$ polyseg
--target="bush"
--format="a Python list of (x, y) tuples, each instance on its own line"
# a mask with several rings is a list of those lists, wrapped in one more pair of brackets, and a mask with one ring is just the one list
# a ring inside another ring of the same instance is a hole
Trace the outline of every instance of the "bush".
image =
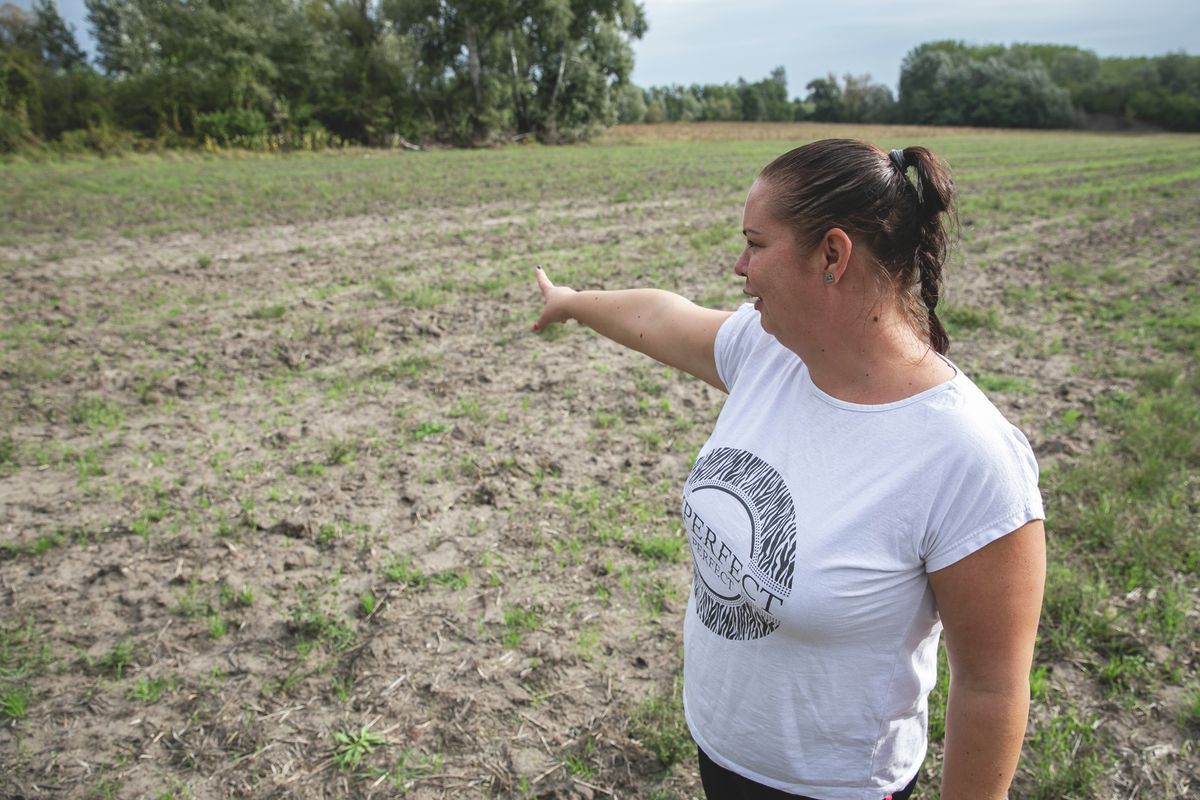
[(265, 138), (269, 131), (267, 119), (260, 111), (248, 109), (232, 109), (196, 115), (196, 135), (202, 139), (208, 139), (226, 146), (245, 140), (252, 140)]
[(132, 134), (107, 124), (102, 124), (84, 129), (68, 131), (63, 134), (57, 146), (60, 152), (66, 154), (81, 154), (87, 152), (93, 152), (105, 157), (130, 152), (134, 147), (134, 139)]
[(0, 109), (0, 154), (15, 153), (37, 145), (37, 141), (22, 118), (10, 112)]

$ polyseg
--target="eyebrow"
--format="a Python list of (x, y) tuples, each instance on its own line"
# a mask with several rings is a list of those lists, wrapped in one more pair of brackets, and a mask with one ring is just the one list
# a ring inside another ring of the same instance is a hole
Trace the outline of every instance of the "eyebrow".
[(751, 228), (743, 228), (742, 231), (743, 235), (751, 233), (756, 234), (760, 234), (761, 232), (755, 229)]

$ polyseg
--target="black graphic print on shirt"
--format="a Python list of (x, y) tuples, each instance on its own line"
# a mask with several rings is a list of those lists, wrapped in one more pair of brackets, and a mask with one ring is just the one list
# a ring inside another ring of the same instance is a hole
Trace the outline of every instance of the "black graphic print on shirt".
[(760, 639), (776, 630), (780, 623), (777, 615), (791, 592), (795, 564), (797, 532), (794, 507), (786, 484), (771, 466), (751, 453), (731, 448), (717, 448), (698, 460), (685, 485), (683, 510), (684, 526), (691, 546), (695, 577), (693, 582), (697, 613), (705, 626), (728, 640)]

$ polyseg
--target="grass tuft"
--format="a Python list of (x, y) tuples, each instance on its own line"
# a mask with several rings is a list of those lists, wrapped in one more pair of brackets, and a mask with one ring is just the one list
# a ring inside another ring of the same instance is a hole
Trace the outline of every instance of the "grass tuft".
[(525, 635), (539, 628), (542, 621), (541, 614), (535, 610), (513, 605), (505, 608), (504, 617), (505, 633), (503, 637), (504, 645), (512, 650), (518, 648)]
[(640, 742), (652, 752), (663, 766), (668, 768), (693, 756), (695, 752), (695, 745), (687, 728), (683, 713), (680, 676), (676, 678), (670, 692), (652, 694), (640, 703), (630, 716), (629, 732), (632, 737)]

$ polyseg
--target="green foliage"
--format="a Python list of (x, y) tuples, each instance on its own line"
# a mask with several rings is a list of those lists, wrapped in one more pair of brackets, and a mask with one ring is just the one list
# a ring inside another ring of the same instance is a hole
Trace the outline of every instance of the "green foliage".
[(931, 742), (942, 742), (945, 737), (945, 719), (948, 702), (950, 675), (948, 660), (944, 639), (939, 642), (937, 658), (937, 676), (935, 685), (928, 698), (928, 737)]
[(631, 542), (631, 548), (639, 555), (655, 561), (677, 561), (682, 559), (686, 540), (683, 536), (674, 534), (666, 535), (643, 535), (635, 536)]
[(383, 738), (370, 730), (369, 726), (365, 725), (354, 731), (334, 731), (333, 736), (336, 744), (333, 756), (334, 763), (342, 770), (354, 770), (359, 766), (363, 758), (384, 742)]
[(18, 462), (18, 456), (19, 450), (17, 442), (10, 436), (6, 435), (0, 438), (0, 473), (2, 473), (3, 468), (7, 466), (15, 466)]
[(422, 588), (426, 583), (427, 579), (423, 572), (413, 564), (410, 556), (402, 555), (391, 560), (384, 566), (384, 574), (389, 580), (409, 585), (415, 588)]
[(368, 591), (361, 594), (359, 598), (359, 606), (363, 616), (370, 617), (376, 611), (379, 606), (379, 601), (372, 592)]
[(174, 681), (168, 678), (162, 677), (155, 678), (143, 677), (136, 682), (134, 686), (129, 689), (128, 696), (148, 704), (156, 703), (163, 692), (174, 688)]
[(1193, 686), (1187, 695), (1186, 703), (1180, 718), (1180, 723), (1183, 728), (1193, 735), (1200, 734), (1200, 686)]
[(872, 123), (889, 123), (898, 121), (898, 108), (891, 89), (887, 85), (873, 83), (869, 75), (857, 76), (847, 74), (840, 80), (832, 73), (825, 78), (817, 78), (809, 82), (806, 87), (808, 93), (804, 105), (805, 117), (818, 121)]
[(1059, 510), (1052, 523), (1058, 536), (1096, 554), (1103, 554), (1108, 561), (1108, 571), (1134, 588), (1150, 576), (1165, 576), (1176, 570), (1194, 573), (1200, 568), (1200, 545), (1194, 535), (1194, 516), (1183, 489), (1200, 464), (1200, 408), (1194, 400), (1200, 392), (1200, 374), (1180, 374), (1163, 387), (1157, 374), (1137, 398), (1116, 394), (1095, 410), (1099, 421), (1119, 432), (1114, 441), (1096, 448), (1085, 460), (1052, 474), (1047, 486), (1048, 506)]
[(0, 692), (0, 712), (6, 717), (13, 720), (21, 719), (25, 717), (28, 711), (28, 703), (31, 698), (29, 688), (21, 686)]
[(979, 373), (972, 377), (974, 381), (984, 392), (990, 393), (997, 392), (1009, 392), (1021, 394), (1033, 393), (1033, 388), (1027, 381), (1015, 376), (990, 373)]
[(1105, 764), (1100, 752), (1095, 729), (1095, 720), (1082, 717), (1074, 709), (1055, 715), (1049, 722), (1034, 729), (1025, 749), (1023, 760), (1034, 776), (1033, 798), (1040, 800), (1059, 800), (1066, 797), (1090, 797), (1096, 782), (1104, 771)]
[(807, 83), (803, 100), (790, 98), (782, 66), (756, 82), (638, 88), (629, 82), (633, 67), (632, 42), (644, 36), (647, 22), (641, 5), (627, 0), (497, 5), (479, 0), (297, 3), (290, 0), (198, 0), (182, 3), (151, 0), (86, 0), (100, 71), (92, 67), (51, 0), (36, 0), (30, 13), (12, 6), (0, 20), (0, 153), (70, 154), (179, 146), (311, 150), (349, 143), (393, 147), (410, 140), (476, 145), (532, 135), (547, 143), (583, 140), (615, 122), (820, 120), (1045, 127), (1066, 127), (1081, 122), (1084, 114), (1102, 115), (1122, 125), (1140, 121), (1174, 130), (1200, 130), (1200, 57), (1177, 53), (1147, 58), (1104, 58), (1068, 45), (973, 46), (947, 41), (925, 43), (910, 51), (902, 63), (900, 102), (868, 76), (817, 77)]
[(961, 42), (943, 41), (923, 44), (908, 53), (901, 66), (900, 105), (903, 120), (914, 123), (991, 125), (1003, 127), (1067, 127), (1084, 121), (1081, 115), (1103, 115), (1118, 125), (1141, 121), (1173, 130), (1200, 130), (1200, 57), (1177, 53), (1145, 58), (1098, 58), (1095, 53), (1067, 45), (967, 45)]
[(994, 329), (998, 327), (998, 315), (996, 309), (992, 308), (984, 309), (966, 306), (942, 306), (937, 309), (938, 318), (943, 324), (949, 336), (953, 337), (964, 331), (979, 329)]
[(971, 47), (960, 42), (942, 41), (920, 45), (905, 56), (900, 72), (900, 108), (904, 121), (919, 124), (1041, 128), (1070, 126), (1073, 121), (1071, 101), (1068, 91), (1055, 84), (1044, 64), (1040, 60), (1024, 58), (1019, 52), (993, 46)]
[(317, 644), (324, 644), (335, 650), (344, 650), (354, 643), (356, 636), (354, 627), (335, 606), (331, 591), (327, 590), (300, 591), (298, 601), (291, 609), (293, 631), (297, 637), (299, 649), (302, 654), (307, 653)]
[(20, 719), (26, 716), (32, 696), (30, 681), (45, 670), (51, 661), (48, 646), (39, 640), (30, 621), (23, 625), (12, 627), (0, 627), (0, 713), (12, 720)]
[(70, 410), (68, 415), (72, 423), (93, 429), (104, 428), (118, 428), (124, 420), (124, 416), (120, 407), (106, 400), (98, 398), (85, 398), (74, 405)]
[(411, 789), (418, 778), (437, 773), (441, 769), (442, 759), (441, 755), (426, 756), (414, 751), (406, 749), (399, 754), (393, 767), (388, 774), (389, 781), (400, 796), (404, 796)]
[(414, 440), (419, 441), (427, 438), (433, 435), (447, 431), (449, 427), (443, 423), (432, 421), (424, 421), (413, 427), (411, 432)]
[(268, 121), (263, 113), (256, 109), (236, 109), (197, 114), (195, 123), (197, 136), (215, 141), (223, 145), (229, 145), (256, 140), (266, 135), (269, 129)]
[(640, 104), (634, 101), (628, 92), (619, 93), (619, 109), (624, 106), (625, 114), (621, 121), (630, 122), (751, 121), (790, 121), (797, 117), (797, 105), (788, 99), (786, 73), (783, 67), (776, 67), (768, 77), (753, 83), (740, 79), (736, 84), (680, 85), (652, 87), (644, 91)]
[(431, 584), (448, 588), (456, 591), (465, 588), (469, 583), (469, 575), (464, 571), (449, 569), (428, 575), (414, 565), (410, 556), (402, 555), (390, 559), (384, 567), (383, 573), (388, 580), (404, 584), (419, 590), (425, 589)]
[(589, 737), (582, 748), (566, 754), (563, 760), (563, 764), (569, 774), (585, 779), (591, 778), (595, 771), (590, 761), (595, 751), (595, 741)]
[(614, 121), (611, 87), (625, 84), (633, 66), (629, 40), (641, 37), (646, 25), (641, 7), (621, 0), (528, 7), (464, 0), (438, 4), (407, 2), (368, 4), (343, 0), (303, 5), (282, 0), (199, 0), (181, 5), (143, 0), (87, 0), (102, 67), (108, 75), (122, 79), (111, 84), (112, 102), (124, 124), (146, 136), (177, 135), (214, 143), (267, 149), (322, 146), (342, 139), (372, 145), (394, 144), (400, 137), (470, 143), (487, 142), (517, 133), (532, 133), (549, 142), (579, 139)]
[(17, 544), (6, 542), (0, 542), (0, 553), (8, 554), (12, 556), (21, 555), (37, 556), (63, 544), (67, 539), (61, 531), (39, 535), (33, 542), (25, 544)]
[[(256, 309), (249, 314), (252, 319), (263, 320), (276, 320), (281, 319), (286, 315), (287, 307), (283, 304), (276, 303), (265, 306)], [(202, 268), (207, 265), (201, 265)]]
[(629, 729), (631, 737), (639, 741), (655, 755), (663, 766), (668, 768), (694, 755), (695, 747), (683, 716), (681, 689), (681, 679), (677, 677), (670, 692), (652, 694), (639, 704), (630, 716)]
[(505, 607), (504, 616), (505, 633), (503, 639), (505, 646), (514, 649), (518, 647), (526, 634), (535, 630), (541, 625), (542, 618), (540, 613), (533, 609), (528, 609), (515, 605)]
[(98, 664), (118, 680), (122, 678), (125, 668), (133, 662), (134, 646), (132, 640), (124, 640), (114, 645), (111, 650), (99, 659)]

